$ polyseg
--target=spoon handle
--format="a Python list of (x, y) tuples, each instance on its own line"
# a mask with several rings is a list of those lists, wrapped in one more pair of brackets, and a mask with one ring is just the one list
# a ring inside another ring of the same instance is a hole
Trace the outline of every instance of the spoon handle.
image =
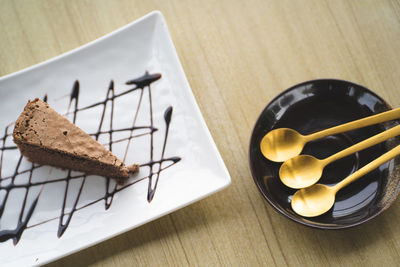
[(400, 118), (400, 108), (396, 108), (391, 110), (374, 115), (357, 120), (350, 122), (337, 126), (324, 130), (311, 134), (305, 136), (307, 142), (319, 139), (327, 136), (349, 131), (361, 128), (379, 123), (396, 119)]
[(325, 164), (326, 165), (339, 159), (345, 157), (354, 153), (360, 151), (389, 139), (398, 135), (400, 135), (400, 125), (398, 125), (381, 133), (371, 137), (350, 147), (343, 150), (323, 160), (322, 160)]
[(400, 153), (400, 145), (399, 145), (369, 163), (357, 171), (353, 173), (343, 180), (331, 188), (335, 190), (335, 192), (336, 192), (351, 183), (368, 173), (379, 167), (381, 165), (395, 157), (399, 155)]

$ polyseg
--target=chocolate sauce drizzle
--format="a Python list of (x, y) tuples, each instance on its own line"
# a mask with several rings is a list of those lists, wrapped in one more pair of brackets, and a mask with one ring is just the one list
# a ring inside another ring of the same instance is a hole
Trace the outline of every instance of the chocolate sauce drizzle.
[[(4, 157), (8, 150), (17, 150), (17, 146), (6, 146), (6, 141), (12, 138), (12, 133), (8, 133), (13, 123), (6, 127), (0, 140), (1, 144), (0, 151), (0, 192), (6, 192), (0, 203), (0, 221), (4, 212), (11, 191), (20, 188), (25, 189), (25, 193), (22, 205), (19, 211), (18, 221), (16, 227), (10, 230), (4, 230), (0, 229), (0, 243), (12, 239), (15, 246), (17, 244), (25, 230), (54, 220), (58, 220), (58, 227), (57, 236), (61, 237), (67, 229), (75, 212), (90, 206), (99, 202), (104, 201), (106, 210), (110, 207), (114, 198), (115, 194), (143, 180), (148, 180), (148, 188), (147, 201), (151, 202), (156, 191), (161, 172), (179, 162), (181, 157), (164, 157), (173, 110), (172, 105), (165, 110), (164, 119), (166, 125), (161, 156), (159, 160), (154, 160), (154, 133), (159, 130), (154, 126), (153, 115), (153, 103), (151, 91), (151, 84), (161, 78), (161, 74), (150, 74), (146, 71), (144, 75), (140, 77), (126, 82), (126, 85), (134, 85), (135, 87), (126, 90), (118, 94), (115, 93), (114, 86), (114, 82), (111, 80), (104, 100), (84, 107), (79, 107), (79, 103), (80, 85), (78, 80), (74, 82), (69, 101), (67, 115), (73, 114), (72, 120), (74, 124), (80, 111), (91, 109), (98, 106), (102, 106), (102, 111), (98, 126), (97, 132), (91, 134), (97, 141), (101, 135), (108, 135), (108, 142), (105, 144), (111, 152), (114, 144), (120, 142), (127, 141), (123, 161), (125, 162), (131, 141), (134, 138), (146, 135), (150, 135), (150, 158), (149, 162), (141, 164), (140, 167), (148, 167), (149, 171), (147, 176), (132, 180), (122, 185), (111, 182), (111, 178), (105, 178), (104, 191), (104, 196), (79, 207), (79, 200), (83, 191), (87, 176), (83, 174), (73, 175), (71, 170), (66, 171), (66, 176), (62, 178), (36, 182), (32, 182), (32, 177), (35, 170), (42, 166), (31, 163), (30, 169), (20, 170), (20, 168), (23, 157), (20, 155), (13, 174), (4, 178), (1, 171)], [(45, 185), (58, 182), (65, 182), (65, 187), (60, 215), (32, 225), (28, 225), (36, 207)], [(133, 113), (133, 121), (130, 127), (117, 129), (113, 127), (115, 99), (138, 90), (140, 91), (139, 99), (136, 108)], [(144, 89), (148, 89), (150, 113), (150, 125), (144, 126), (137, 126), (136, 122), (143, 98)], [(69, 193), (70, 182), (75, 179), (80, 179), (79, 190), (73, 201), (72, 207), (69, 212), (66, 209), (66, 204)], [(40, 186), (40, 191), (29, 206), (27, 200), (31, 188)], [(103, 124), (108, 106), (111, 106), (110, 115), (109, 130), (103, 130)], [(29, 177), (28, 182), (24, 183), (15, 183), (17, 176), (28, 173)], [(114, 140), (113, 135), (116, 132), (128, 132), (130, 137)], [(135, 130), (142, 130), (147, 129), (146, 133), (135, 134)], [(43, 99), (47, 103), (47, 93)], [(9, 181), (7, 185), (3, 185), (5, 181)]]

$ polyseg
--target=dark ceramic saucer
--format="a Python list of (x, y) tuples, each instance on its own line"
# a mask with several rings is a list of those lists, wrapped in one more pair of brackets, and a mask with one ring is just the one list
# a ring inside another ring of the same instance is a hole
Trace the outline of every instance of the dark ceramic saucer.
[[(259, 145), (263, 136), (273, 129), (285, 127), (294, 129), (304, 135), (388, 110), (392, 108), (384, 100), (371, 91), (359, 85), (345, 81), (339, 80), (326, 79), (305, 82), (290, 88), (282, 93), (270, 102), (258, 118), (251, 137), (249, 154), (251, 171), (255, 182), (265, 199), (279, 212), (285, 216), (299, 223), (316, 228), (329, 229), (338, 229), (351, 227), (365, 222), (375, 217), (390, 206), (400, 192), (400, 157), (394, 159), (338, 192), (334, 207), (326, 214), (312, 218), (301, 217), (292, 211), (290, 204), (291, 199), (296, 190), (288, 188), (280, 181), (278, 173), (281, 163), (271, 162), (262, 156)], [(329, 137), (307, 144), (302, 153), (312, 155), (318, 158), (325, 158), (347, 147), (392, 127), (399, 123), (392, 121)], [(400, 143), (400, 138), (395, 138), (337, 161), (327, 166), (324, 171), (320, 183), (331, 185), (335, 184), (350, 174)]]

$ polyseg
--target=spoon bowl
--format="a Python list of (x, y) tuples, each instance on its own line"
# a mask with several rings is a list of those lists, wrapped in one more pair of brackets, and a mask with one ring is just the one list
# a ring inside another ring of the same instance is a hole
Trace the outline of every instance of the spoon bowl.
[(322, 184), (316, 184), (316, 185), (298, 190), (293, 196), (291, 203), (292, 209), (298, 214), (304, 217), (314, 217), (323, 214), (330, 210), (334, 204), (336, 191), (332, 189), (332, 188)]
[(400, 145), (399, 145), (387, 152), (350, 175), (334, 186), (328, 186), (320, 184), (316, 184), (310, 187), (301, 189), (295, 193), (291, 201), (292, 209), (298, 214), (305, 217), (313, 217), (321, 215), (330, 210), (334, 204), (335, 200), (335, 196), (338, 191), (377, 168), (381, 165), (392, 159), (400, 154)]
[(300, 134), (296, 131), (292, 129), (286, 128), (279, 128), (271, 131), (263, 137), (260, 143), (260, 148), (263, 155), (270, 160), (276, 162), (282, 162), (300, 154), (306, 142), (304, 136)]
[(327, 136), (341, 133), (388, 121), (398, 119), (400, 118), (400, 108), (391, 110), (353, 121), (313, 133), (308, 135), (302, 135), (292, 129), (286, 128), (276, 129), (266, 134), (262, 139), (260, 143), (260, 149), (265, 158), (277, 162), (282, 162), (300, 154), (303, 149), (304, 145), (308, 142), (320, 139)]
[(293, 188), (298, 189), (310, 186), (317, 182), (321, 178), (324, 167), (328, 164), (334, 161), (384, 141), (395, 136), (400, 135), (400, 125), (397, 126), (369, 138), (322, 160), (316, 159), (315, 157), (307, 155), (299, 155), (288, 160), (283, 163), (280, 169), (279, 174), (281, 181), (287, 186)]
[(310, 186), (314, 184), (321, 178), (324, 166), (324, 164), (318, 159), (310, 155), (299, 155), (288, 160), (283, 163), (280, 168), (279, 172), (279, 176), (282, 182), (287, 186), (296, 189), (304, 188)]

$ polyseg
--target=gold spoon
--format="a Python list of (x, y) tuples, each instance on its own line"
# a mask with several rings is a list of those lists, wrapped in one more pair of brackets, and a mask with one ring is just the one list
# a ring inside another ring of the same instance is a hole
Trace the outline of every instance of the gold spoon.
[(273, 130), (266, 134), (262, 139), (260, 143), (260, 148), (263, 155), (269, 160), (277, 162), (283, 162), (291, 158), (300, 154), (304, 146), (308, 142), (313, 141), (327, 136), (349, 131), (387, 121), (397, 119), (400, 117), (400, 107), (392, 110), (381, 113), (334, 127), (311, 134), (307, 135), (302, 135), (293, 129), (287, 128), (281, 128)]
[(281, 166), (279, 172), (279, 176), (281, 180), (286, 186), (297, 189), (308, 187), (316, 183), (321, 177), (325, 166), (339, 159), (382, 142), (390, 138), (400, 135), (400, 125), (397, 126), (369, 138), (322, 160), (316, 158), (310, 155), (298, 155), (284, 162)]
[(298, 214), (305, 217), (313, 217), (318, 216), (330, 210), (334, 204), (336, 194), (339, 190), (363, 176), (388, 161), (400, 154), (400, 145), (399, 145), (366, 165), (337, 184), (333, 186), (328, 186), (321, 184), (316, 184), (312, 186), (298, 190), (293, 196), (291, 203), (292, 209)]

